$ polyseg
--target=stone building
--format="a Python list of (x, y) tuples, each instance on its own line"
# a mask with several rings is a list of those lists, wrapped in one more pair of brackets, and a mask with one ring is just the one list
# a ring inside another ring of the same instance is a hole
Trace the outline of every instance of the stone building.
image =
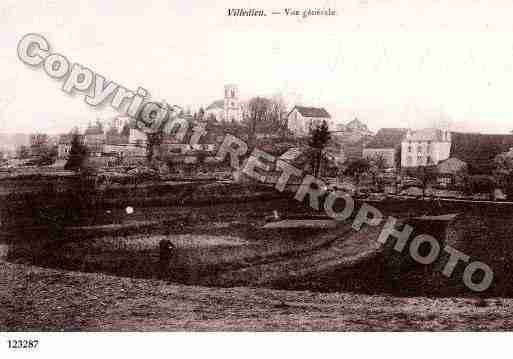
[(385, 160), (387, 168), (394, 168), (398, 166), (400, 162), (401, 143), (403, 139), (408, 131), (407, 129), (399, 128), (381, 128), (376, 134), (369, 143), (366, 144), (363, 150), (363, 157), (369, 159), (375, 157), (380, 156)]
[(234, 122), (241, 122), (243, 118), (243, 104), (240, 99), (238, 86), (233, 84), (228, 84), (224, 86), (224, 99), (215, 101), (208, 106), (205, 110), (204, 117), (207, 119), (214, 117), (216, 121)]
[(358, 133), (362, 135), (372, 135), (372, 132), (368, 129), (367, 125), (357, 118), (355, 118), (355, 119), (351, 121), (344, 125), (343, 126), (342, 130), (348, 132), (353, 132)]
[(31, 134), (29, 139), (30, 145), (30, 155), (33, 156), (39, 156), (42, 152), (46, 148), (49, 146), (49, 139), (48, 135), (40, 133), (35, 133), (37, 134)]
[(309, 107), (301, 106), (294, 106), (287, 116), (288, 124), (288, 128), (296, 137), (304, 137), (309, 135), (311, 129), (319, 125), (324, 121), (326, 121), (330, 130), (333, 130), (333, 124), (331, 116), (324, 108)]
[(451, 134), (449, 131), (432, 128), (413, 131), (408, 130), (401, 144), (401, 167), (405, 168), (414, 167), (436, 165), (440, 162), (450, 157), (451, 147)]
[(88, 149), (90, 156), (101, 156), (104, 149), (103, 148), (106, 142), (106, 137), (105, 133), (103, 129), (103, 125), (98, 120), (95, 125), (89, 124), (88, 128), (84, 131), (84, 143)]

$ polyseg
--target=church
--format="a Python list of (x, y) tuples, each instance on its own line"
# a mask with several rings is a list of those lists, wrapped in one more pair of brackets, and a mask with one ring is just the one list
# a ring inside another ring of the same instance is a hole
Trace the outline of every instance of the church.
[(238, 86), (233, 84), (229, 84), (224, 86), (224, 99), (215, 101), (211, 104), (205, 109), (205, 119), (214, 118), (218, 121), (231, 122), (241, 122), (243, 118), (243, 105), (240, 100)]

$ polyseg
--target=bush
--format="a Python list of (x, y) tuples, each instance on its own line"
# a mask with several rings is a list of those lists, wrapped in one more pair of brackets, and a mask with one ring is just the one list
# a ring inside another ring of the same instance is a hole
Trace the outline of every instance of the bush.
[(81, 143), (80, 138), (78, 134), (74, 134), (72, 139), (70, 152), (68, 160), (66, 163), (64, 168), (67, 170), (80, 171), (83, 167), (88, 154), (87, 148)]
[(464, 181), (464, 186), (465, 190), (463, 191), (467, 194), (484, 193), (491, 193), (496, 187), (496, 182), (494, 178), (490, 176), (486, 175), (475, 175), (471, 176), (467, 176)]

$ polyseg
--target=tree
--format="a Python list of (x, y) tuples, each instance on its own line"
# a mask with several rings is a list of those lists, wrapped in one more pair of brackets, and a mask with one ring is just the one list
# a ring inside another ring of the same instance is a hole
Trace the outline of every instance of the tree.
[(216, 123), (218, 122), (215, 115), (213, 113), (209, 113), (207, 117), (207, 122), (211, 124)]
[(276, 95), (271, 98), (259, 97), (255, 97), (250, 100), (248, 104), (247, 111), (244, 116), (244, 122), (247, 127), (248, 136), (248, 140), (250, 143), (250, 148), (254, 146), (256, 142), (257, 133), (271, 134), (276, 135), (282, 135), (286, 133), (287, 125), (285, 113), (286, 107), (285, 102), (280, 95)]
[(103, 125), (100, 120), (101, 119), (97, 119), (96, 122), (96, 126), (98, 129), (98, 131), (103, 133)]
[(369, 161), (369, 166), (370, 166), (369, 170), (372, 175), (373, 181), (376, 186), (377, 184), (377, 177), (383, 170), (387, 168), (387, 163), (386, 158), (382, 155), (384, 154), (377, 153), (373, 156), (372, 156), (368, 159)]
[(203, 108), (204, 107), (200, 107), (199, 112), (198, 110), (197, 118), (199, 121), (203, 121), (205, 116), (205, 112)]
[(500, 153), (494, 159), (495, 169), (493, 173), (496, 180), (501, 186), (504, 189), (507, 196), (509, 198), (513, 197), (513, 150), (508, 152)]
[(54, 163), (58, 155), (57, 147), (55, 146), (42, 145), (39, 150), (39, 155), (37, 160), (36, 163), (37, 166), (46, 166), (50, 165)]
[(130, 132), (130, 126), (127, 122), (123, 127), (120, 133), (120, 138), (122, 142), (123, 143), (127, 143), (129, 142)]
[(26, 159), (30, 157), (30, 152), (28, 146), (24, 145), (22, 145), (17, 148), (17, 157), (21, 159)]
[(323, 156), (323, 151), (327, 145), (331, 137), (328, 125), (325, 119), (321, 124), (311, 130), (311, 134), (308, 143), (309, 146), (313, 149), (312, 164), (313, 175), (316, 177), (320, 174), (320, 169)]
[(163, 138), (163, 133), (159, 131), (159, 132), (152, 133), (148, 133), (147, 135), (146, 154), (148, 163), (151, 163), (154, 157), (155, 152), (155, 148), (161, 145)]
[(357, 185), (359, 185), (361, 175), (369, 171), (370, 167), (370, 163), (368, 159), (362, 158), (364, 159), (357, 159), (353, 161), (349, 162), (348, 166), (344, 172), (344, 174), (356, 178)]
[(286, 115), (287, 105), (282, 95), (280, 94), (275, 94), (271, 99), (270, 117), (270, 121), (274, 124), (277, 129), (282, 136), (286, 134), (287, 130), (287, 124), (288, 120)]
[(72, 135), (71, 146), (68, 159), (66, 163), (64, 168), (67, 170), (80, 171), (83, 169), (84, 163), (88, 155), (87, 149), (82, 142), (79, 134), (76, 133)]
[(496, 186), (496, 182), (492, 176), (484, 175), (475, 175), (471, 176), (467, 176), (465, 179), (465, 188), (464, 192), (469, 195), (479, 193), (489, 193), (493, 198), (493, 194)]
[(422, 184), (422, 199), (424, 199), (425, 195), (425, 193), (429, 179), (429, 173), (427, 170), (426, 166), (420, 166), (419, 169), (418, 177)]
[(380, 153), (378, 153), (376, 154), (370, 158), (370, 162), (371, 166), (375, 167), (377, 170), (381, 171), (387, 168), (388, 166), (387, 167), (388, 164), (386, 158)]
[(498, 154), (494, 159), (495, 169), (494, 173), (495, 172), (496, 174), (509, 175), (513, 172), (513, 153), (511, 150), (510, 152), (506, 152)]
[[(140, 112), (138, 120), (150, 128), (147, 132), (145, 132), (147, 138), (146, 149), (146, 155), (148, 163), (151, 163), (154, 158), (155, 149), (160, 146), (163, 140), (164, 134), (164, 129), (169, 121), (170, 119), (169, 110), (170, 112), (169, 106), (165, 103), (159, 104), (160, 110), (154, 110), (150, 111), (149, 116), (149, 124), (147, 119), (145, 119), (141, 116), (145, 116), (144, 110)], [(165, 111), (163, 117), (159, 119), (159, 111)], [(183, 110), (180, 110), (180, 115), (183, 115)]]
[(248, 129), (248, 142), (250, 142), (250, 147), (254, 147), (256, 140), (256, 135), (258, 127), (262, 124), (269, 119), (271, 112), (271, 102), (269, 99), (262, 97), (255, 97), (250, 100), (248, 106), (248, 116), (246, 120)]

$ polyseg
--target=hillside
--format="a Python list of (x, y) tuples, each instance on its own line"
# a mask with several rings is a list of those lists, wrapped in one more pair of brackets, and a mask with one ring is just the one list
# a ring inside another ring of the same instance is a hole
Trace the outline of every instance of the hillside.
[(512, 330), (513, 320), (510, 314), (513, 309), (513, 299), (488, 299), (484, 301), (462, 298), (440, 298), (434, 299), (419, 297), (404, 298), (346, 293), (323, 293), (246, 288), (214, 288), (168, 284), (163, 281), (122, 278), (97, 274), (62, 271), (0, 262), (0, 330), (5, 331), (85, 330), (90, 331), (120, 331), (193, 330), (197, 331), (214, 330), (246, 331), (251, 330), (310, 331), (314, 330), (363, 331), (396, 330), (408, 331), (415, 330)]

